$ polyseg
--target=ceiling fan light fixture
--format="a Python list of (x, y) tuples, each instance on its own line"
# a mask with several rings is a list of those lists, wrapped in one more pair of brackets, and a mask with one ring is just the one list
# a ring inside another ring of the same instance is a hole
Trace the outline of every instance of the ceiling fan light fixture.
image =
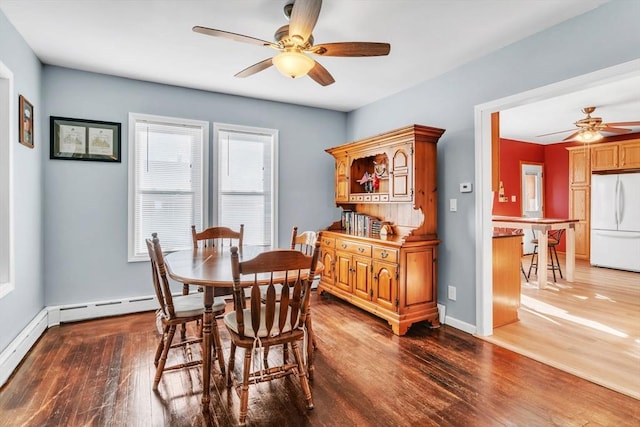
[(575, 137), (578, 141), (587, 143), (590, 142), (594, 142), (599, 140), (603, 138), (602, 134), (596, 130), (587, 129), (582, 131)]
[(294, 78), (305, 76), (315, 65), (315, 61), (308, 56), (300, 52), (292, 51), (284, 51), (273, 57), (273, 63), (281, 74), (287, 77)]

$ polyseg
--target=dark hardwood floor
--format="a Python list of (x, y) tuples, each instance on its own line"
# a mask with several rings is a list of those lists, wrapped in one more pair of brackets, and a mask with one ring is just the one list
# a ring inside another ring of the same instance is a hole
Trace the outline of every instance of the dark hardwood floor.
[[(414, 325), (404, 337), (396, 337), (385, 322), (332, 297), (313, 295), (312, 300), (314, 327), (319, 348), (315, 358), (316, 371), (312, 386), (315, 410), (306, 412), (297, 380), (284, 379), (252, 387), (250, 392), (248, 424), (270, 426), (555, 426), (640, 426), (640, 403), (636, 400), (530, 359), (445, 325), (435, 330), (424, 324)], [(236, 425), (239, 401), (235, 392), (227, 390), (219, 377), (214, 380), (209, 415), (202, 415), (200, 402), (201, 388), (200, 370), (196, 368), (164, 374), (157, 393), (152, 392), (154, 350), (158, 340), (152, 312), (63, 325), (48, 329), (0, 392), (0, 426), (173, 426)], [(276, 348), (271, 350), (270, 358), (281, 356)], [(241, 367), (241, 351), (235, 367)], [(220, 323), (224, 341), (226, 332)]]

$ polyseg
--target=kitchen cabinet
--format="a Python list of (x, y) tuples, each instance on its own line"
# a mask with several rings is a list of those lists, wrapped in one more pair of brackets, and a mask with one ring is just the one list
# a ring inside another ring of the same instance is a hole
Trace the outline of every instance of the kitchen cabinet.
[(640, 139), (619, 142), (598, 144), (591, 147), (591, 171), (615, 171), (640, 168)]
[(493, 326), (494, 328), (518, 321), (518, 308), (520, 307), (521, 281), (520, 277), (521, 271), (520, 263), (521, 261), (521, 244), (523, 233), (517, 234), (500, 234), (494, 235), (492, 242), (493, 268)]
[(591, 150), (586, 146), (568, 147), (569, 155), (569, 218), (580, 220), (575, 225), (575, 255), (577, 259), (589, 259), (590, 253), (590, 181), (591, 175), (590, 162)]
[[(321, 245), (321, 258), (325, 267), (318, 288), (319, 292), (328, 292), (387, 321), (396, 335), (405, 335), (412, 323), (427, 321), (434, 327), (439, 326), (437, 303), (437, 247), (440, 242), (437, 237), (437, 141), (445, 130), (419, 125), (414, 125), (326, 150), (335, 160), (335, 203), (346, 211), (377, 218), (390, 224), (393, 234), (386, 235), (342, 230), (342, 222), (338, 221), (323, 231)], [(366, 186), (361, 178), (375, 175), (376, 186)]]

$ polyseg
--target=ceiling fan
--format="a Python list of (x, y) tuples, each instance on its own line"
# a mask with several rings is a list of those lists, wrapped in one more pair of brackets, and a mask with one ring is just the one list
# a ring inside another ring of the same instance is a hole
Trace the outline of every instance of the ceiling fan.
[(601, 132), (620, 134), (632, 133), (632, 129), (618, 127), (621, 126), (640, 126), (640, 121), (634, 121), (610, 123), (603, 123), (602, 118), (598, 117), (592, 117), (591, 115), (597, 107), (591, 106), (582, 109), (582, 112), (587, 116), (573, 123), (579, 130), (572, 129), (540, 135), (538, 137), (546, 136), (573, 131), (575, 132), (562, 140), (565, 141), (575, 139), (581, 142), (592, 142), (600, 140), (603, 136)]
[(203, 34), (267, 47), (280, 51), (275, 56), (252, 65), (236, 74), (235, 77), (247, 77), (264, 70), (273, 65), (285, 76), (295, 78), (307, 75), (322, 86), (326, 86), (336, 82), (331, 74), (319, 63), (307, 54), (322, 56), (349, 57), (384, 56), (390, 53), (390, 44), (373, 42), (346, 42), (314, 44), (312, 32), (316, 24), (323, 0), (289, 0), (284, 7), (284, 13), (290, 23), (277, 29), (274, 35), (275, 43), (240, 34), (199, 26), (194, 26), (192, 31)]

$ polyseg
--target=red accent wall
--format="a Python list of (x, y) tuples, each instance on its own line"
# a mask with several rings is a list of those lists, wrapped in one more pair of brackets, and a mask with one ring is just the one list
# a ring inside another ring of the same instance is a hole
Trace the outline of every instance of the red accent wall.
[[(547, 218), (567, 218), (569, 214), (568, 152), (565, 148), (581, 144), (575, 142), (544, 145), (506, 139), (500, 139), (500, 179), (504, 186), (508, 202), (498, 202), (498, 195), (494, 194), (493, 209), (493, 214), (497, 215), (518, 216), (522, 215), (520, 196), (520, 166), (521, 162), (539, 163), (543, 164), (544, 183), (544, 213)], [(561, 252), (565, 251), (564, 237), (557, 249)], [(516, 202), (512, 202), (512, 195), (516, 195)]]
[[(494, 194), (493, 214), (497, 215), (516, 216), (521, 216), (520, 164), (522, 161), (536, 163), (544, 163), (544, 146), (537, 144), (505, 139), (500, 139), (500, 180), (503, 183), (507, 202), (498, 202), (498, 194)], [(516, 196), (516, 201), (512, 203), (512, 196)]]

